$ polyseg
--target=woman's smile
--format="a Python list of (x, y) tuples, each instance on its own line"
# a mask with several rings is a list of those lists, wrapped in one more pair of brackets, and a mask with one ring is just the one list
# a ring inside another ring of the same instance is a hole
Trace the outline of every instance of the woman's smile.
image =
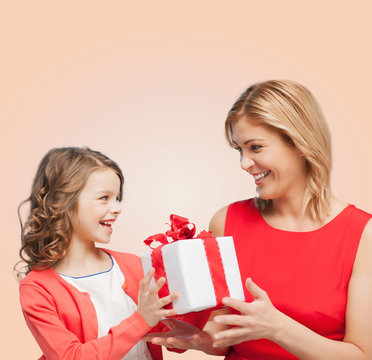
[(260, 173), (252, 174), (251, 174), (254, 178), (256, 185), (259, 186), (270, 173), (272, 171), (268, 170)]

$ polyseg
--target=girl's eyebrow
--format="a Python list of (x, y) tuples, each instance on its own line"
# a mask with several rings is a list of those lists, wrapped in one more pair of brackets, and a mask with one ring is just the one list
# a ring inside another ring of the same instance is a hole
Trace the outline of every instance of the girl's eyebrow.
[(100, 190), (95, 192), (96, 194), (107, 193), (113, 194), (114, 193), (110, 190)]

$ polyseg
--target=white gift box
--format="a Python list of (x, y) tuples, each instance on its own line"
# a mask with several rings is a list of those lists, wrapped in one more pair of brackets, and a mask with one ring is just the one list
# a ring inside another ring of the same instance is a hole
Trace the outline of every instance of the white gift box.
[[(161, 247), (161, 252), (169, 290), (170, 293), (176, 292), (180, 295), (173, 303), (173, 307), (176, 309), (178, 314), (183, 314), (223, 306), (221, 303), (217, 304), (215, 290), (205, 248), (204, 239), (187, 239), (172, 242)], [(237, 299), (244, 300), (244, 292), (233, 240), (233, 237), (217, 237), (214, 238), (219, 250), (220, 260), (215, 262), (213, 266), (218, 268), (216, 271), (223, 274), (227, 285), (228, 293), (222, 295), (231, 297)], [(145, 275), (152, 266), (151, 250), (140, 257)], [(219, 264), (224, 268), (219, 270)]]

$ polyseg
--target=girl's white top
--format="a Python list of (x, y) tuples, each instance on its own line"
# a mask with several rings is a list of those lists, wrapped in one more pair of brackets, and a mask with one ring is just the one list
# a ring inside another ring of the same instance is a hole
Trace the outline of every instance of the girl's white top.
[[(60, 274), (61, 277), (80, 291), (89, 293), (92, 302), (96, 310), (98, 322), (98, 338), (108, 334), (110, 328), (118, 324), (124, 319), (132, 315), (137, 307), (134, 301), (123, 291), (122, 286), (124, 283), (124, 276), (114, 258), (111, 257), (113, 265), (111, 269), (104, 272), (82, 277), (72, 277)], [(151, 355), (145, 342), (141, 340), (122, 358), (126, 360), (152, 360)]]

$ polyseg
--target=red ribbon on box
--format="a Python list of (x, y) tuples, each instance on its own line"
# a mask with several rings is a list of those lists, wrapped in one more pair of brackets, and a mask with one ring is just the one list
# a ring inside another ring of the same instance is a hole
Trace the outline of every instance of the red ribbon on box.
[[(166, 278), (162, 254), (162, 247), (174, 241), (193, 239), (193, 237), (196, 231), (195, 224), (190, 223), (188, 219), (177, 215), (172, 214), (170, 217), (171, 223), (171, 229), (164, 234), (156, 234), (151, 236), (144, 240), (144, 243), (154, 250), (151, 252), (152, 265), (155, 269), (155, 273), (154, 277), (156, 281), (162, 276)], [(203, 230), (196, 238), (202, 238), (204, 246), (215, 294), (217, 307), (222, 304), (222, 298), (230, 295), (227, 284), (220, 251), (215, 237), (213, 237), (211, 233)], [(159, 291), (159, 297), (163, 297), (170, 294), (167, 280), (163, 287)], [(162, 244), (157, 247), (153, 247), (154, 242), (158, 242)], [(168, 241), (167, 236), (171, 237), (174, 240)], [(167, 308), (172, 308), (172, 304), (168, 304)]]

